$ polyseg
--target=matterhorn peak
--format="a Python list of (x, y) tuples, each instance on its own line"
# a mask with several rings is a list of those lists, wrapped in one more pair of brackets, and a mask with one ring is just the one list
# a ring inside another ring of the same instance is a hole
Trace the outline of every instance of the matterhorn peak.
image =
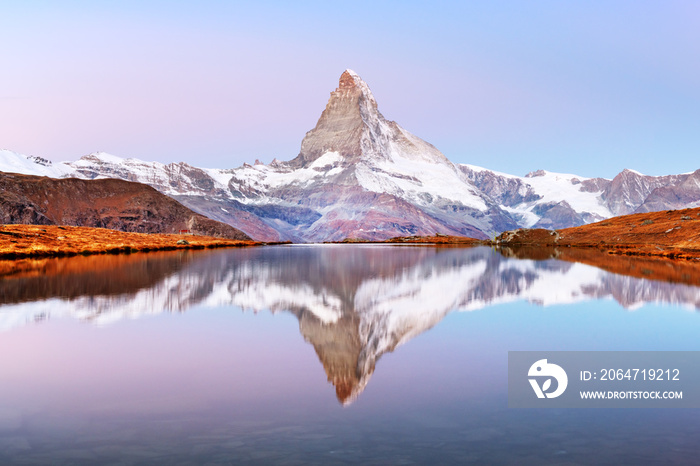
[(364, 99), (371, 104), (376, 110), (376, 101), (369, 87), (356, 72), (350, 69), (346, 69), (341, 75), (339, 82), (339, 86), (336, 92), (346, 89), (357, 91), (359, 91)]
[(357, 86), (358, 81), (362, 81), (359, 75), (350, 69), (346, 69), (341, 75), (339, 82), (339, 87), (342, 88), (353, 87)]
[(294, 169), (311, 167), (318, 159), (329, 153), (334, 153), (334, 168), (357, 167), (361, 164), (392, 163), (401, 158), (428, 163), (449, 165), (453, 171), (457, 169), (436, 148), (401, 128), (397, 123), (388, 120), (379, 112), (376, 101), (369, 87), (358, 74), (347, 68), (340, 76), (338, 87), (331, 93), (328, 102), (315, 127), (304, 136), (299, 155), (287, 164)]
[(367, 120), (384, 119), (377, 110), (377, 104), (367, 84), (354, 71), (347, 69), (341, 75), (338, 86), (331, 94), (327, 104), (318, 121), (315, 128), (308, 132), (302, 142), (300, 154), (290, 162), (293, 166), (306, 167), (328, 152), (335, 152), (341, 155), (346, 161), (357, 161), (362, 154), (361, 140), (367, 128)]

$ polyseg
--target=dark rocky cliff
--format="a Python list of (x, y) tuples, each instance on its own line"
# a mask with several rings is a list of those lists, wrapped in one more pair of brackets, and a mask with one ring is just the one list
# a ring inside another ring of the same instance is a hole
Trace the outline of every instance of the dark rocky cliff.
[(0, 224), (30, 224), (83, 226), (114, 229), (128, 232), (151, 233), (176, 233), (180, 230), (190, 230), (196, 234), (241, 240), (250, 239), (246, 234), (229, 225), (215, 221), (194, 212), (173, 199), (144, 184), (114, 179), (87, 180), (72, 178), (58, 179), (0, 172)]

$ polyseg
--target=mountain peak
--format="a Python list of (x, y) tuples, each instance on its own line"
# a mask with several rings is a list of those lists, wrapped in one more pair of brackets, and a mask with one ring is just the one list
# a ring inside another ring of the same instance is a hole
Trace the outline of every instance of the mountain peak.
[(328, 102), (315, 127), (304, 136), (299, 155), (287, 164), (293, 168), (308, 167), (325, 154), (332, 152), (340, 156), (340, 162), (335, 168), (347, 167), (362, 162), (390, 161), (396, 157), (450, 165), (452, 170), (456, 170), (448, 160), (436, 148), (399, 127), (395, 122), (386, 120), (378, 109), (377, 103), (369, 87), (358, 74), (347, 68), (340, 76), (338, 87), (331, 93)]
[(343, 88), (356, 87), (358, 81), (362, 81), (360, 77), (354, 71), (350, 69), (346, 69), (340, 76), (339, 84), (339, 88)]
[(643, 176), (647, 176), (635, 170), (626, 168), (619, 174), (621, 174)]
[(96, 151), (98, 152), (93, 152), (80, 158), (79, 161), (106, 163), (119, 164), (123, 163), (126, 159), (101, 151)]
[(361, 77), (351, 69), (346, 69), (341, 75), (339, 81), (339, 85), (335, 92), (346, 90), (359, 92), (362, 97), (371, 104), (375, 110), (377, 106), (376, 101), (369, 87)]
[(318, 121), (315, 128), (308, 132), (302, 142), (300, 155), (290, 163), (294, 166), (307, 166), (327, 152), (336, 152), (349, 160), (356, 160), (362, 153), (361, 141), (366, 125), (365, 119), (369, 118), (377, 119), (381, 117), (377, 109), (377, 104), (367, 84), (354, 71), (347, 69), (341, 74), (338, 87), (331, 94), (327, 104)]

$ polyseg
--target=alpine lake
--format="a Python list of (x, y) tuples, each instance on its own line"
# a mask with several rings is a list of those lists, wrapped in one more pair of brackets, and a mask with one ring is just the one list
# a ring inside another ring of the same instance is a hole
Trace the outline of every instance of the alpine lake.
[(234, 249), (10, 261), (0, 264), (0, 464), (112, 465), (183, 464), (698, 464), (700, 419), (694, 409), (517, 409), (508, 407), (508, 351), (700, 351), (700, 294), (698, 264), (605, 255), (577, 262), (554, 254), (506, 252), (485, 248), (353, 244), (349, 245), (289, 245)]

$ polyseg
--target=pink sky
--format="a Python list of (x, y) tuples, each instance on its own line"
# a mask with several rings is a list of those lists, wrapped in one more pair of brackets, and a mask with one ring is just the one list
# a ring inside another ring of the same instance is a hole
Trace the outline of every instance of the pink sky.
[(200, 166), (227, 168), (254, 161), (289, 160), (297, 154), (304, 134), (313, 127), (344, 68), (352, 68), (370, 84), (383, 114), (436, 146), (452, 160), (519, 174), (541, 168), (590, 176), (612, 176), (626, 167), (653, 175), (697, 170), (700, 82), (700, 30), (695, 22), (700, 9), (696, 2), (605, 2), (574, 5), (557, 2), (443, 2), (436, 5), (422, 2), (354, 2), (350, 4), (263, 2), (130, 2), (26, 1), (3, 7), (0, 17), (0, 56), (4, 57), (0, 80), (0, 148), (56, 160), (72, 160), (94, 151), (163, 162), (184, 161)]

